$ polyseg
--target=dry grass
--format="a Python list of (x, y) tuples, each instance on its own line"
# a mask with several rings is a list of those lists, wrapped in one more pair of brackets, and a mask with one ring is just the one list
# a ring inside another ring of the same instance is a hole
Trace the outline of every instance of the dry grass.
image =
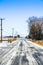
[(30, 40), (33, 42), (38, 45), (42, 46), (43, 48), (43, 40)]
[(8, 42), (13, 43), (11, 42), (18, 40), (15, 38), (13, 39), (8, 39)]
[[(17, 38), (8, 38), (10, 39), (6, 38), (2, 38), (2, 41), (7, 41), (11, 43), (12, 43), (12, 42), (17, 40)], [(1, 38), (0, 41), (1, 43)]]

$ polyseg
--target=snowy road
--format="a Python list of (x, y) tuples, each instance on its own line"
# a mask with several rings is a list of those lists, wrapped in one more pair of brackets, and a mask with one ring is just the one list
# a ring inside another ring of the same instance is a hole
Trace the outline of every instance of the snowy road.
[(17, 41), (12, 43), (8, 43), (5, 47), (0, 47), (0, 65), (43, 65), (43, 49), (33, 44), (30, 44), (32, 43), (27, 41), (29, 40), (24, 39), (21, 39), (17, 40)]

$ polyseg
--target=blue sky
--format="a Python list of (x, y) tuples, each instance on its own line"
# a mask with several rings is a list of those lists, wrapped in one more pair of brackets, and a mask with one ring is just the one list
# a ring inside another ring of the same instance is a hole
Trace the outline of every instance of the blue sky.
[(12, 33), (12, 28), (14, 28), (14, 34), (17, 34), (15, 33), (20, 34), (27, 35), (28, 33), (28, 26), (26, 25), (28, 25), (26, 21), (29, 17), (33, 16), (37, 16), (38, 17), (43, 16), (43, 0), (0, 0), (0, 19), (1, 17), (6, 19), (3, 21), (3, 35), (11, 35)]

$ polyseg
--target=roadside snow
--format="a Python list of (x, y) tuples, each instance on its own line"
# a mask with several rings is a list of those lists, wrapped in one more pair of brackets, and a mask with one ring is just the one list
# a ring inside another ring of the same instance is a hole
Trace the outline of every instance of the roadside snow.
[(0, 43), (0, 47), (7, 47), (8, 44), (10, 44), (6, 41), (2, 41), (4, 42)]

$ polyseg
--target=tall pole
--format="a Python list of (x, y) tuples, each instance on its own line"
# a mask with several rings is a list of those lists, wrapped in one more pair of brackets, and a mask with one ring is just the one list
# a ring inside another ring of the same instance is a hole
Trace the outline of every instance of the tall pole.
[(5, 19), (1, 18), (0, 17), (1, 23), (1, 43), (2, 41), (2, 21)]
[(14, 35), (14, 28), (12, 28), (12, 38)]
[(30, 32), (30, 20), (25, 21), (28, 23), (28, 32)]

